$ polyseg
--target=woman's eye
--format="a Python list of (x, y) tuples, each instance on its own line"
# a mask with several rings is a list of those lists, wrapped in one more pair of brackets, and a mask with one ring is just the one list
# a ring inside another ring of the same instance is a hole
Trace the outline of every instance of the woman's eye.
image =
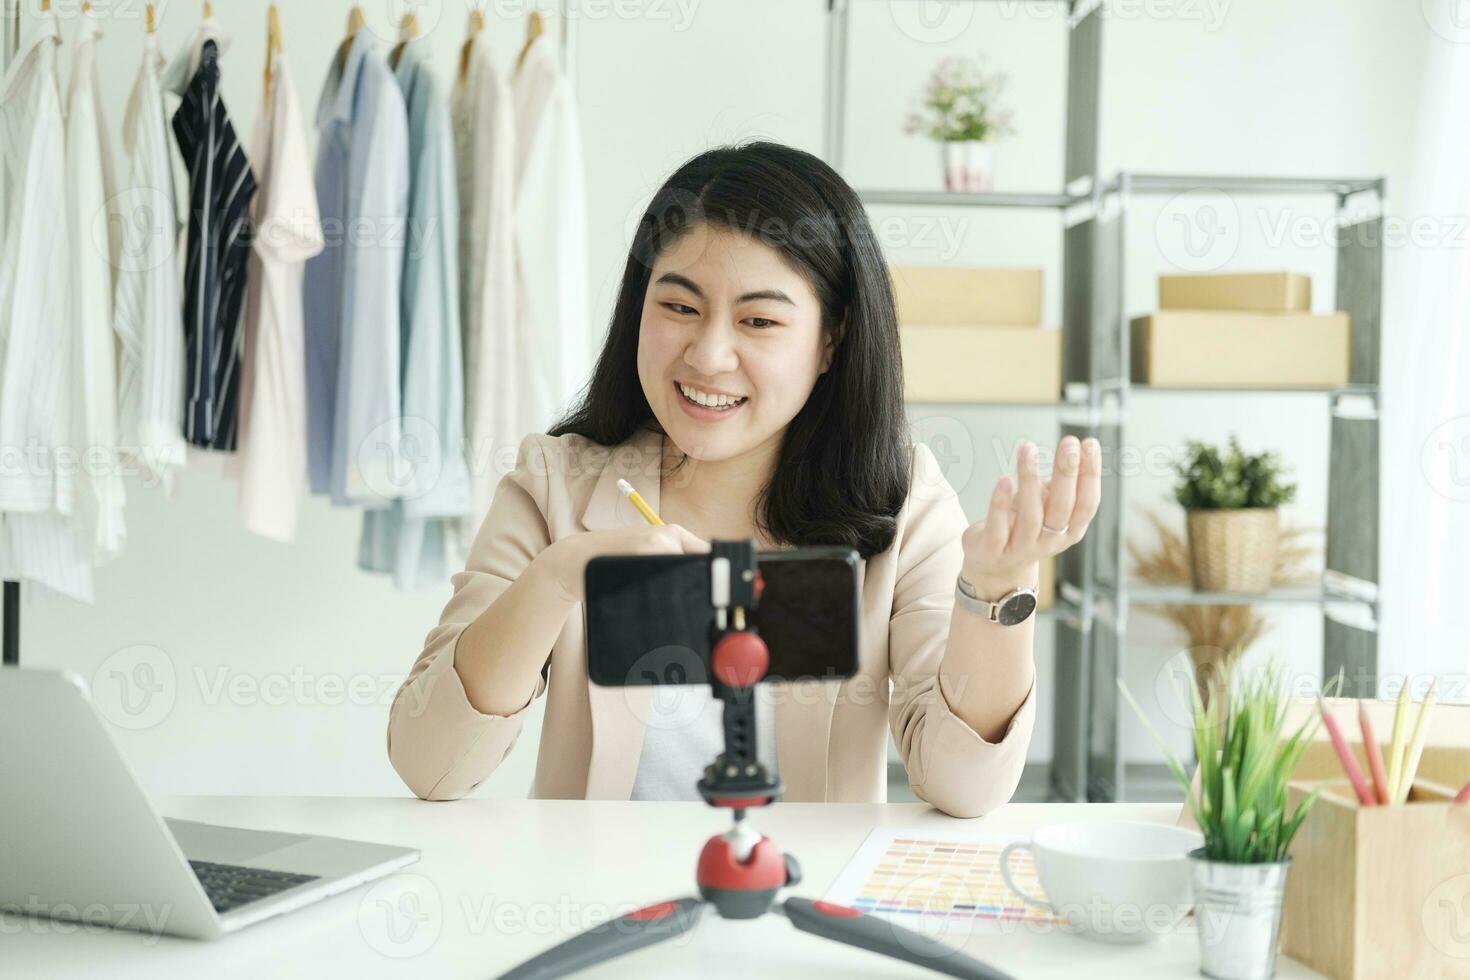
[(758, 317), (747, 318), (747, 323), (756, 328), (766, 328), (776, 325), (776, 321), (770, 319)]
[(663, 304), (666, 308), (679, 315), (694, 315), (698, 312), (693, 308), (681, 303), (675, 302), (667, 302)]

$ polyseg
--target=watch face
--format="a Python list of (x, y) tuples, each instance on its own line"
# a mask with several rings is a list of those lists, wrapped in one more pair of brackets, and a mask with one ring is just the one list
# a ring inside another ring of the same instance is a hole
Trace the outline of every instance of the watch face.
[(1006, 600), (999, 609), (997, 620), (1000, 625), (1008, 626), (1018, 624), (1024, 621), (1034, 612), (1037, 602), (1036, 597), (1029, 593), (1020, 593)]

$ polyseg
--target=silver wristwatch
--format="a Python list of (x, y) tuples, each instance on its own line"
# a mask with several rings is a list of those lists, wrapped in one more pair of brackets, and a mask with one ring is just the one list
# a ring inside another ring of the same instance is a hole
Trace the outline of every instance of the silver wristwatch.
[(1034, 613), (1037, 605), (1037, 588), (1017, 588), (995, 602), (980, 598), (971, 585), (959, 574), (956, 584), (956, 602), (982, 615), (990, 622), (1003, 626), (1019, 625)]

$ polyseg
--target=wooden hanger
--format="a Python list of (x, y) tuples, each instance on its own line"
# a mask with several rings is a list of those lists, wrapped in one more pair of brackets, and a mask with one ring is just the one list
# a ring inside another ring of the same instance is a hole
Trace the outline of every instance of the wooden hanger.
[(156, 31), (156, 19), (155, 4), (150, 2), (145, 5), (145, 30), (148, 35), (153, 35)]
[(532, 11), (528, 20), (527, 39), (517, 59), (516, 69), (519, 70), (533, 44), (544, 32), (544, 24), (539, 11)]
[(264, 71), (264, 97), (266, 101), (270, 99), (274, 57), (283, 51), (282, 38), (277, 5), (272, 3), (268, 5), (267, 14), (266, 60)]
[(50, 12), (50, 0), (41, 0), (40, 10), (42, 14)]
[(389, 54), (389, 66), (396, 68), (407, 43), (417, 37), (421, 31), (415, 14), (411, 12), (404, 16), (400, 23), (399, 34), (399, 41)]
[(358, 31), (365, 23), (365, 16), (360, 4), (354, 4), (349, 13), (346, 37), (339, 47), (337, 54), (337, 60), (339, 72), (345, 69), (345, 64), (354, 39)]
[(485, 28), (485, 20), (483, 11), (477, 8), (472, 8), (469, 14), (466, 39), (461, 48), (459, 63), (459, 76), (462, 80), (467, 76), (470, 60), (477, 35)]
[(211, 19), (213, 16), (213, 8), (211, 3), (206, 0), (203, 4), (203, 19)]

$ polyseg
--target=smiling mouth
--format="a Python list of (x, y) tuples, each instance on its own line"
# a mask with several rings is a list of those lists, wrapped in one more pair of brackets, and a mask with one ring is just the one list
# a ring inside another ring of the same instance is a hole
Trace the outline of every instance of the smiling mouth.
[(711, 395), (675, 381), (675, 388), (679, 395), (688, 405), (708, 411), (721, 412), (729, 412), (738, 408), (748, 401), (748, 397), (733, 398), (725, 395)]

